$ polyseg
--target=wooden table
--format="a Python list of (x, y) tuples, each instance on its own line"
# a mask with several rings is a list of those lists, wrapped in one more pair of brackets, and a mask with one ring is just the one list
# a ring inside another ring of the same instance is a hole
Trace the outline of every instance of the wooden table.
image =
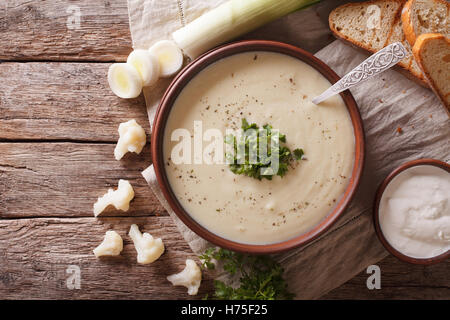
[[(131, 49), (126, 0), (91, 1), (87, 0), (69, 1), (21, 1), (9, 0), (0, 2), (0, 298), (7, 299), (79, 299), (137, 298), (142, 299), (189, 299), (184, 288), (172, 287), (165, 277), (182, 269), (186, 258), (194, 256), (169, 217), (139, 173), (150, 164), (149, 145), (145, 148), (141, 155), (129, 154), (120, 162), (113, 159), (113, 150), (118, 137), (117, 128), (119, 123), (134, 118), (145, 128), (149, 138), (149, 127), (143, 97), (130, 100), (120, 99), (111, 93), (106, 80), (107, 69), (113, 61), (124, 61)], [(435, 266), (412, 266), (389, 257), (380, 262), (382, 290), (368, 290), (366, 286), (367, 273), (363, 272), (342, 286), (323, 296), (328, 299), (431, 298), (450, 298), (450, 260)], [(131, 223), (138, 223), (144, 231), (151, 229), (154, 236), (163, 237), (167, 251), (155, 264), (144, 266), (137, 264), (134, 247), (126, 235)], [(110, 210), (99, 219), (93, 218), (92, 205), (109, 187), (116, 187), (119, 178), (128, 179), (134, 187), (136, 196), (128, 213)], [(91, 251), (103, 240), (104, 232), (110, 228), (119, 232), (124, 237), (124, 251), (119, 258), (97, 260)], [(79, 266), (81, 273), (81, 289), (67, 289), (68, 269), (70, 265)], [(79, 7), (81, 12), (79, 28), (71, 29), (67, 26), (68, 18)], [(205, 273), (199, 298), (212, 289), (212, 278)]]

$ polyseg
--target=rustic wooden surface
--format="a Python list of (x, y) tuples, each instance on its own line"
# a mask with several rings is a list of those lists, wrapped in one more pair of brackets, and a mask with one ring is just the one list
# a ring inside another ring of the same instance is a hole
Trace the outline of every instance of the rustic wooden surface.
[[(5, 263), (0, 264), (0, 297), (11, 299), (31, 298), (57, 299), (62, 298), (79, 299), (102, 298), (118, 299), (122, 298), (143, 299), (180, 299), (187, 298), (186, 289), (182, 287), (173, 287), (165, 278), (169, 275), (180, 271), (186, 258), (195, 258), (169, 217), (151, 217), (102, 218), (98, 219), (88, 218), (41, 218), (6, 220), (0, 220), (0, 257)], [(142, 230), (150, 230), (153, 236), (163, 238), (167, 249), (160, 259), (150, 265), (140, 265), (136, 263), (136, 254), (133, 244), (127, 235), (129, 226), (134, 223), (138, 224)], [(124, 238), (124, 249), (119, 257), (113, 257), (98, 260), (91, 251), (102, 241), (104, 234), (108, 229), (114, 229)], [(70, 264), (80, 267), (81, 281), (80, 290), (68, 290), (66, 284), (67, 275), (66, 270)], [(204, 296), (211, 287), (212, 281), (206, 273), (198, 296)]]
[[(71, 1), (65, 0), (61, 1), (15, 0), (2, 0), (0, 4), (0, 42), (2, 46), (0, 53), (0, 60), (41, 61), (119, 61), (126, 60), (127, 55), (131, 52), (131, 39), (128, 24), (127, 5), (126, 0), (101, 0), (97, 1), (83, 0)], [(67, 28), (68, 19), (71, 15), (71, 6), (77, 6), (80, 10), (80, 29), (71, 29)]]
[(92, 207), (97, 198), (105, 193), (108, 188), (117, 188), (118, 179), (128, 179), (135, 189), (135, 197), (128, 212), (107, 209), (101, 216), (133, 216), (168, 215), (150, 190), (140, 173), (149, 165), (150, 149), (148, 144), (139, 156), (135, 154), (128, 154), (120, 161), (116, 161), (113, 156), (114, 144), (103, 144), (59, 142), (51, 143), (0, 143), (0, 191), (2, 195), (0, 199), (0, 218), (44, 217), (93, 217)]
[[(24, 1), (6, 0), (0, 4), (0, 299), (42, 298), (59, 299), (85, 298), (90, 299), (118, 298), (159, 299), (189, 299), (184, 288), (172, 287), (165, 277), (182, 269), (186, 258), (194, 256), (167, 214), (148, 188), (140, 173), (150, 162), (148, 144), (141, 155), (129, 154), (121, 162), (113, 159), (114, 144), (117, 139), (117, 124), (134, 117), (150, 133), (143, 98), (128, 100), (119, 99), (110, 92), (106, 80), (106, 72), (111, 61), (123, 61), (131, 50), (131, 42), (128, 25), (126, 0), (90, 1)], [(342, 286), (324, 295), (324, 299), (397, 299), (450, 298), (450, 260), (435, 266), (415, 266), (403, 263), (390, 256), (378, 263), (381, 269), (381, 290), (368, 290), (366, 286), (367, 275), (364, 271)], [(95, 219), (92, 214), (92, 205), (108, 188), (115, 187), (119, 178), (129, 178), (137, 194), (128, 213), (110, 210), (101, 218)], [(149, 266), (137, 265), (134, 248), (127, 235), (131, 223), (137, 223), (144, 230), (164, 239), (167, 249), (161, 259)], [(91, 252), (109, 228), (117, 231), (124, 237), (124, 250), (121, 257), (97, 260)], [(66, 270), (69, 265), (78, 265), (81, 271), (81, 290), (69, 290), (66, 286)], [(69, 5), (77, 5), (82, 13), (79, 30), (69, 30), (66, 25)], [(210, 291), (212, 284), (211, 275), (205, 274), (199, 297)]]
[(109, 63), (81, 63), (37, 62), (27, 63), (5, 62), (0, 64), (0, 102), (0, 139), (9, 140), (62, 140), (100, 142), (111, 142), (118, 141), (117, 125), (125, 119), (135, 118), (148, 132), (149, 126), (143, 96), (131, 100), (119, 99), (110, 91), (106, 77)]

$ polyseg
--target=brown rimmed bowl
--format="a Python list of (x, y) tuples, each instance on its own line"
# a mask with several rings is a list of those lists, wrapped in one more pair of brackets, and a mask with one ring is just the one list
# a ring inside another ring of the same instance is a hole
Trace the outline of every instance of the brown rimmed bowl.
[(400, 252), (390, 245), (390, 244), (384, 236), (379, 221), (379, 207), (384, 191), (392, 180), (400, 173), (412, 167), (426, 165), (435, 166), (445, 170), (450, 173), (450, 164), (434, 159), (419, 159), (417, 160), (410, 161), (403, 164), (389, 174), (382, 182), (378, 188), (375, 199), (373, 214), (375, 231), (380, 241), (389, 253), (390, 253), (399, 259), (406, 262), (414, 264), (426, 265), (435, 264), (444, 261), (450, 257), (450, 250), (437, 256), (429, 258), (414, 258), (406, 255)]
[(163, 156), (163, 140), (166, 123), (173, 104), (186, 84), (202, 70), (209, 65), (223, 58), (236, 54), (245, 52), (262, 51), (281, 53), (298, 59), (308, 64), (317, 70), (333, 84), (341, 78), (323, 62), (308, 52), (294, 46), (279, 42), (259, 40), (250, 40), (233, 43), (211, 50), (190, 63), (175, 77), (163, 96), (156, 113), (151, 138), (151, 155), (158, 183), (171, 208), (184, 223), (199, 236), (218, 246), (235, 251), (247, 253), (263, 254), (279, 252), (303, 245), (313, 240), (326, 231), (338, 218), (349, 204), (359, 183), (363, 168), (364, 160), (364, 134), (362, 122), (357, 105), (351, 93), (347, 90), (340, 94), (348, 109), (354, 130), (355, 142), (355, 153), (354, 164), (350, 181), (342, 197), (326, 217), (317, 225), (308, 232), (282, 242), (270, 244), (259, 245), (242, 243), (223, 238), (206, 229), (197, 222), (185, 211), (172, 190), (166, 175)]

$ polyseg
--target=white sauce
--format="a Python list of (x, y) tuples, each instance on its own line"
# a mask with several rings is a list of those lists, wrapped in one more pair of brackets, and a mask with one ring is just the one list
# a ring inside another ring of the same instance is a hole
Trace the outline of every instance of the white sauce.
[(443, 169), (428, 164), (407, 169), (396, 176), (389, 184), (385, 190), (381, 199), (379, 209), (379, 223), (384, 236), (391, 246), (401, 253), (414, 258), (430, 258), (444, 253), (450, 249), (450, 174)]
[[(330, 98), (319, 107), (311, 103), (311, 99), (329, 87), (330, 83), (316, 70), (299, 60), (283, 54), (264, 52), (250, 52), (231, 56), (214, 63), (199, 73), (181, 92), (169, 116), (164, 137), (164, 151), (165, 167), (170, 185), (182, 206), (197, 222), (219, 236), (242, 243), (261, 244), (276, 243), (292, 238), (308, 231), (325, 218), (342, 196), (348, 184), (353, 166), (355, 144), (352, 123), (345, 104), (339, 95)], [(172, 149), (178, 142), (171, 141), (171, 133), (178, 128), (187, 128), (192, 134), (195, 120), (203, 121), (203, 132), (209, 128), (216, 128), (225, 133), (226, 128), (240, 128), (242, 117), (261, 126), (268, 123), (287, 136), (287, 145), (290, 149), (303, 148), (307, 160), (298, 161), (283, 178), (277, 176), (271, 181), (265, 179), (261, 181), (242, 175), (234, 175), (226, 164), (174, 164), (170, 158)]]

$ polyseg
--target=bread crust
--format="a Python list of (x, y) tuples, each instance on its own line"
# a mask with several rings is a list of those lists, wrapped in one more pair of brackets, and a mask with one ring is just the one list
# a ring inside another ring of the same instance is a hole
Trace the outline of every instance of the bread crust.
[(447, 109), (447, 113), (448, 113), (450, 117), (450, 106), (447, 102), (445, 98), (445, 94), (439, 91), (437, 86), (428, 71), (424, 68), (422, 56), (422, 50), (429, 40), (430, 41), (436, 39), (445, 40), (450, 47), (450, 40), (443, 35), (438, 33), (430, 33), (428, 34), (423, 34), (418, 37), (412, 49), (415, 58), (431, 88), (435, 93)]
[(408, 0), (404, 6), (402, 10), (401, 16), (402, 22), (403, 31), (405, 35), (407, 41), (410, 43), (411, 47), (413, 46), (416, 40), (416, 37), (411, 19), (411, 7), (414, 1), (415, 0)]
[[(335, 36), (340, 39), (356, 48), (361, 48), (375, 54), (376, 51), (371, 48), (356, 41), (352, 39), (341, 33), (333, 27), (332, 19), (336, 10), (346, 7), (355, 6), (362, 4), (368, 4), (366, 5), (377, 4), (383, 0), (372, 0), (370, 1), (354, 3), (348, 3), (343, 5), (336, 8), (330, 13), (329, 18), (329, 25), (330, 29)], [(402, 65), (397, 65), (394, 67), (409, 79), (414, 81), (424, 87), (429, 88), (427, 81), (422, 76), (415, 73), (410, 68), (401, 66)], [(399, 8), (396, 13), (396, 19), (400, 19), (402, 7), (406, 0), (391, 0), (400, 4)], [(393, 31), (392, 28), (394, 26), (390, 26), (389, 34), (387, 39), (389, 39)], [(385, 46), (388, 44), (386, 42)]]
[[(414, 3), (415, 5), (416, 0), (408, 0), (404, 6), (402, 10), (402, 14), (401, 15), (403, 30), (406, 38), (409, 43), (410, 43), (411, 47), (413, 47), (418, 36), (416, 34), (414, 30), (414, 25), (412, 21), (412, 14), (413, 14), (412, 10)], [(450, 11), (450, 4), (445, 0), (432, 0), (435, 2), (439, 2), (447, 6), (447, 13), (449, 9)]]
[[(407, 67), (406, 67), (400, 64), (398, 64), (395, 66), (397, 70), (402, 72), (402, 74), (406, 76), (408, 79), (413, 80), (417, 83), (423, 86), (428, 88), (429, 86), (422, 73), (417, 73), (413, 67), (414, 58), (412, 56), (409, 64)], [(391, 42), (391, 37), (394, 31), (394, 27), (396, 23), (401, 22), (402, 7), (401, 6), (399, 10), (398, 10), (396, 15), (388, 37), (385, 44), (383, 45), (386, 46), (393, 42)], [(411, 54), (412, 55), (412, 51)]]

